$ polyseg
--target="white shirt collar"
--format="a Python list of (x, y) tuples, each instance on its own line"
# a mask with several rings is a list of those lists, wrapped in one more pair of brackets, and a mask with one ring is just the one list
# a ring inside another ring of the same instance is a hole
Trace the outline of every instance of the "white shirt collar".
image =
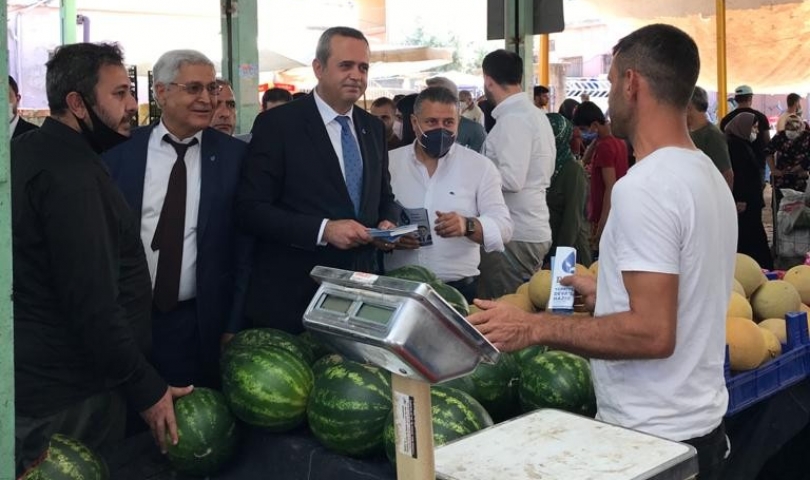
[(526, 92), (521, 91), (511, 95), (506, 98), (501, 102), (493, 109), (492, 114), (493, 118), (497, 119), (505, 110), (509, 108), (509, 105), (513, 105), (519, 103), (530, 102), (534, 108), (534, 103), (531, 103)]
[(199, 145), (202, 143), (202, 130), (198, 132), (191, 137), (182, 140), (170, 132), (169, 132), (162, 119), (159, 122), (155, 127), (152, 133), (156, 135), (161, 142), (163, 138), (167, 133), (174, 141), (181, 143), (189, 143), (191, 140), (191, 138), (196, 138)]
[(353, 111), (353, 105), (344, 115), (337, 112), (330, 106), (318, 95), (317, 90), (313, 90), (313, 94), (317, 108), (323, 120), (324, 124), (328, 124), (336, 119), (336, 117), (343, 115), (348, 116), (352, 125)]

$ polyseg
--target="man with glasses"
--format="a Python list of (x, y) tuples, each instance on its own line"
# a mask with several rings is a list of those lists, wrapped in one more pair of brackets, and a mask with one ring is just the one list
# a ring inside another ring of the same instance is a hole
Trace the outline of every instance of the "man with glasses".
[(247, 252), (245, 240), (237, 235), (232, 213), (235, 192), (246, 144), (209, 126), (222, 88), (216, 81), (214, 65), (205, 55), (193, 50), (174, 50), (164, 54), (154, 65), (154, 95), (162, 111), (160, 122), (134, 132), (130, 141), (108, 152), (105, 157), (112, 176), (132, 208), (140, 217), (140, 233), (148, 264), (153, 288), (153, 364), (172, 386), (217, 384), (219, 344), (239, 329), (240, 310), (236, 292), (246, 275), (236, 257)]

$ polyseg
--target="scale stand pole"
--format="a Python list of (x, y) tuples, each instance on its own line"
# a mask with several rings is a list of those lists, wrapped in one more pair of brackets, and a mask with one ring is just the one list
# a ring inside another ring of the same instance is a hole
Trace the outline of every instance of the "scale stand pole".
[(430, 387), (428, 383), (408, 378), (392, 372), (392, 396), (394, 413), (396, 453), (397, 480), (430, 480), (435, 479), (435, 466)]

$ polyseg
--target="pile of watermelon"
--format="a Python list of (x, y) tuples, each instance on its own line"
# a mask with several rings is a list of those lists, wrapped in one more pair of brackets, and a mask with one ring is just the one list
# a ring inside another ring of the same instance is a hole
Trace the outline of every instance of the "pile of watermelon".
[(406, 280), (428, 284), (449, 304), (458, 312), (465, 317), (470, 313), (468, 303), (462, 294), (456, 289), (438, 279), (435, 274), (428, 269), (418, 265), (410, 265), (401, 267), (386, 273), (386, 276)]
[(109, 472), (105, 463), (96, 453), (80, 442), (72, 438), (59, 434), (55, 434), (50, 439), (48, 448), (36, 464), (23, 473), (19, 480), (77, 479), (88, 480), (109, 480)]

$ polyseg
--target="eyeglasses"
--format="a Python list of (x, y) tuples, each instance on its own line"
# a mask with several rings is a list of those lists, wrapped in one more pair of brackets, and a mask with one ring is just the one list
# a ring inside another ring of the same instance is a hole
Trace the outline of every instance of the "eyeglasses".
[(168, 84), (179, 87), (189, 94), (197, 96), (201, 94), (204, 89), (212, 96), (218, 96), (223, 87), (215, 82), (212, 82), (208, 84), (204, 84), (199, 82), (183, 83), (171, 82)]

